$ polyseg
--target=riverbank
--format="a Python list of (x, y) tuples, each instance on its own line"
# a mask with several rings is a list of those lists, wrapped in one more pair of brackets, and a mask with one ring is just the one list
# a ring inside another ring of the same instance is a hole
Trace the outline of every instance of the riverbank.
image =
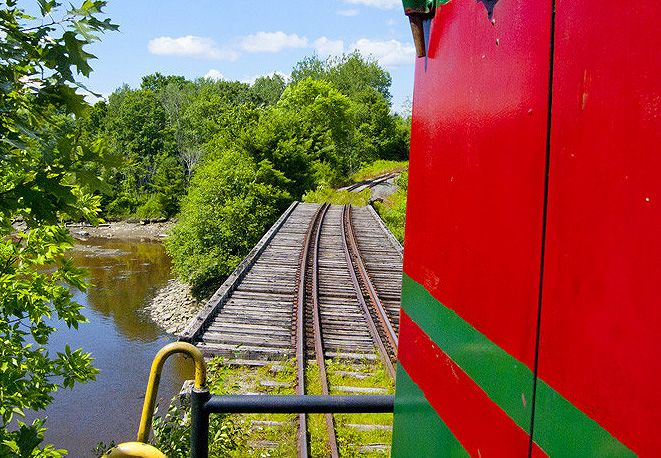
[(133, 241), (161, 241), (165, 239), (167, 234), (174, 224), (172, 221), (147, 222), (137, 222), (117, 221), (93, 226), (82, 224), (73, 224), (67, 225), (72, 236), (78, 239), (99, 238), (109, 238)]
[[(143, 310), (152, 321), (169, 334), (177, 335), (182, 332), (201, 307), (204, 302), (195, 299), (191, 293), (189, 286), (175, 279), (170, 279), (165, 285), (158, 289), (155, 295), (148, 300)], [(137, 222), (117, 221), (94, 226), (79, 224), (72, 224), (67, 226), (73, 237), (79, 240), (85, 241), (97, 238), (131, 242), (164, 241), (168, 232), (174, 225), (173, 221)], [(97, 254), (93, 245), (79, 245), (78, 249), (87, 251), (92, 255)]]
[(199, 301), (192, 296), (189, 286), (175, 279), (171, 279), (165, 286), (161, 288), (153, 298), (149, 302), (144, 309), (152, 320), (169, 334), (178, 335), (183, 331), (202, 306), (205, 301)]

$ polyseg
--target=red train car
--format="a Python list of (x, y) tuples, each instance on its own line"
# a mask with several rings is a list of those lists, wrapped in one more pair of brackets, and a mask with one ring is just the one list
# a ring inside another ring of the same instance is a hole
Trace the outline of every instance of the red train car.
[(413, 25), (423, 23), (415, 79), (403, 289), (392, 456), (658, 456), (661, 452), (661, 392), (658, 385), (661, 369), (658, 332), (661, 314), (661, 154), (660, 150), (661, 60), (658, 48), (660, 5), (656, 0), (621, 2), (586, 0), (453, 0), (449, 2), (404, 0)]

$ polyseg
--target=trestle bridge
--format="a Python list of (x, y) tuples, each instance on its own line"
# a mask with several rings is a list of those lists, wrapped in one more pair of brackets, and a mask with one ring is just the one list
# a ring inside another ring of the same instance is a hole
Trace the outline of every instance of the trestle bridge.
[[(327, 360), (338, 360), (362, 364), (366, 362), (384, 368), (389, 377), (394, 378), (401, 289), (402, 247), (387, 229), (372, 207), (358, 207), (299, 203), (295, 202), (287, 209), (189, 325), (181, 339), (194, 343), (206, 356), (222, 356), (227, 364), (255, 366), (294, 357), (296, 362), (296, 394), (306, 394), (306, 364), (317, 365), (322, 394), (329, 394), (332, 390), (346, 393), (380, 392), (374, 389), (347, 386), (330, 387), (326, 367)], [(307, 456), (308, 449), (306, 417), (300, 414), (298, 440), (299, 456)], [(328, 447), (331, 456), (339, 456), (332, 415), (326, 415)], [(355, 373), (356, 378), (364, 377), (363, 373)]]

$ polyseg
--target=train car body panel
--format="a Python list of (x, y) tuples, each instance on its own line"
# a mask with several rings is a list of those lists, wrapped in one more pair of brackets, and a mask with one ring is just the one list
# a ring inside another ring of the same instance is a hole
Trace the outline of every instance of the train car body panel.
[[(414, 94), (396, 403), (392, 456), (652, 456), (661, 446), (654, 429), (661, 423), (661, 397), (655, 388), (661, 369), (655, 329), (660, 321), (661, 300), (656, 292), (661, 274), (661, 213), (656, 206), (661, 189), (659, 54), (652, 40), (660, 6), (651, 0), (616, 7), (594, 2), (500, 0), (456, 1), (437, 7), (428, 32), (427, 57), (417, 59)], [(494, 8), (492, 24), (485, 5)]]
[(658, 36), (659, 3), (651, 0), (605, 7), (604, 2), (558, 0), (556, 9), (548, 211), (544, 271), (539, 361), (534, 437), (552, 454), (572, 452), (573, 456), (622, 456), (634, 452), (642, 456), (658, 455), (661, 443), (657, 431), (661, 421), (661, 391), (657, 388), (661, 365), (658, 339), (661, 316), (659, 289), (661, 278), (661, 178), (659, 106), (661, 95), (661, 59), (657, 46), (650, 44), (650, 37)]
[(447, 449), (488, 456), (525, 456), (529, 450), (543, 215), (550, 50), (550, 8), (531, 2), (498, 3), (492, 24), (482, 3), (460, 1), (448, 3), (437, 10), (431, 25), (427, 58), (418, 59), (414, 92), (409, 191), (399, 356), (398, 396), (393, 454), (414, 455), (416, 449), (405, 437), (423, 438), (412, 401), (431, 406), (447, 427), (447, 434), (433, 438), (435, 455)]

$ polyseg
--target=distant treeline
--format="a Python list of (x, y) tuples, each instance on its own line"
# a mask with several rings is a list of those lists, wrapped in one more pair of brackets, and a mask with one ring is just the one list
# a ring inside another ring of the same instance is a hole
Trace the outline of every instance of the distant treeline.
[(144, 77), (140, 88), (120, 87), (106, 101), (96, 103), (79, 128), (88, 143), (99, 141), (106, 145), (106, 159), (94, 173), (103, 177), (99, 184), (102, 214), (108, 217), (136, 216), (142, 218), (178, 216), (179, 221), (166, 242), (177, 273), (200, 290), (214, 286), (228, 275), (292, 200), (299, 199), (308, 191), (342, 185), (362, 165), (379, 159), (407, 160), (411, 121), (391, 111), (390, 74), (373, 61), (355, 53), (322, 61), (314, 55), (296, 64), (288, 81), (278, 74), (257, 78), (253, 84), (203, 78), (191, 81), (179, 76), (165, 76), (158, 73)]
[(165, 76), (157, 73), (143, 77), (141, 85), (137, 90), (124, 85), (109, 96), (109, 100), (96, 103), (82, 124), (83, 135), (90, 141), (101, 139), (106, 142), (110, 154), (99, 173), (103, 178), (101, 211), (108, 217), (168, 217), (178, 214), (181, 198), (186, 194), (194, 171), (205, 162), (216, 160), (229, 153), (244, 153), (258, 163), (265, 161), (288, 180), (284, 187), (292, 199), (298, 199), (307, 191), (322, 186), (340, 185), (363, 164), (378, 159), (406, 160), (408, 152), (409, 125), (407, 120), (391, 112), (390, 75), (374, 62), (355, 53), (339, 58), (324, 60), (314, 57), (304, 59), (295, 66), (288, 81), (278, 74), (257, 78), (253, 84), (202, 78), (192, 81), (180, 76)]

